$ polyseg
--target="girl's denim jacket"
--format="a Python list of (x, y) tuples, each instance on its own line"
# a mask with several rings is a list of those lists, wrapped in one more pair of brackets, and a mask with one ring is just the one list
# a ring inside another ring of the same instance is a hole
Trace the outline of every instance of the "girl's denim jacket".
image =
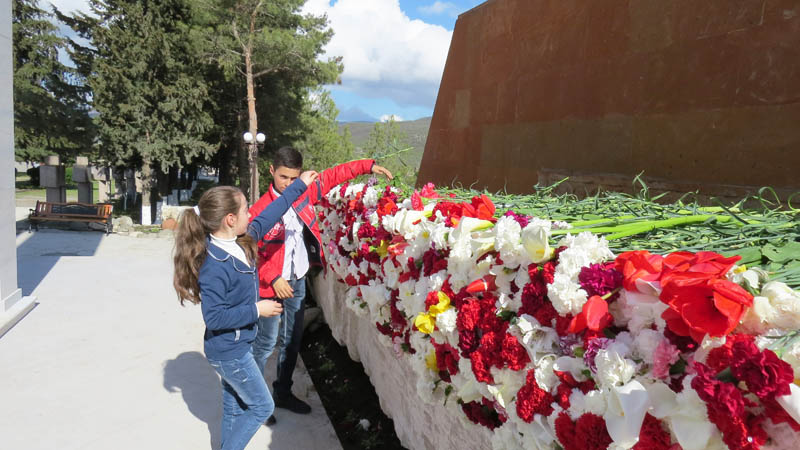
[[(202, 313), (206, 327), (204, 338), (204, 350), (207, 358), (211, 360), (228, 360), (240, 358), (248, 352), (256, 335), (258, 314), (256, 303), (258, 299), (258, 280), (255, 264), (249, 266), (215, 245), (208, 240), (206, 257), (199, 271), (198, 280), (200, 291)], [(284, 192), (279, 201), (275, 201), (262, 211), (249, 225), (248, 232), (257, 241), (277, 223), (295, 200), (306, 190), (306, 185), (298, 178)]]

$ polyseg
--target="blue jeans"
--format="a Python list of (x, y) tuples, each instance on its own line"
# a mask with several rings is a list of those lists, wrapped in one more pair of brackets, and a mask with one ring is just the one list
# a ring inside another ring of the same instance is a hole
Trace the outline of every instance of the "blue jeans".
[(223, 409), (221, 440), (221, 450), (234, 450), (244, 449), (252, 437), (274, 411), (274, 402), (265, 383), (261, 372), (254, 361), (252, 353), (249, 351), (239, 359), (218, 361), (208, 359), (211, 365), (221, 377)]
[(305, 290), (305, 277), (287, 281), (293, 290), (293, 297), (282, 300), (284, 310), (279, 316), (265, 317), (259, 317), (258, 328), (258, 333), (253, 344), (253, 355), (256, 363), (263, 372), (267, 360), (273, 351), (280, 335), (281, 341), (277, 366), (277, 375), (273, 385), (273, 392), (276, 397), (282, 396), (290, 393), (292, 384), (292, 376), (300, 349), (303, 331)]

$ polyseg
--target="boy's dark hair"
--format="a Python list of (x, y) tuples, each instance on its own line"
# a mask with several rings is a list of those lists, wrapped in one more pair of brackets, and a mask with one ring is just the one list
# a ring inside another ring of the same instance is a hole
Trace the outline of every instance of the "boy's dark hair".
[(303, 159), (302, 154), (292, 147), (284, 146), (276, 151), (273, 161), (274, 170), (280, 167), (285, 167), (291, 169), (302, 169), (303, 163)]

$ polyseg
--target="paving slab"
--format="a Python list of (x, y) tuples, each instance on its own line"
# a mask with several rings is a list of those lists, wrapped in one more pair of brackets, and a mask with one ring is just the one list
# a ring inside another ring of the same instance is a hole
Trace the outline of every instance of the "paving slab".
[[(206, 361), (202, 351), (203, 323), (199, 306), (180, 307), (172, 286), (172, 239), (143, 239), (89, 231), (81, 232), (44, 229), (33, 233), (24, 232), (17, 234), (18, 279), (24, 295), (35, 295), (38, 304), (0, 339), (0, 446), (4, 449), (82, 449), (218, 449), (221, 417), (221, 390), (218, 376)], [(261, 428), (247, 449), (342, 449), (311, 381), (300, 360), (295, 375), (295, 394), (307, 400), (313, 408), (311, 415), (298, 415), (278, 408), (276, 426)], [(267, 373), (270, 380), (274, 373), (274, 354)]]

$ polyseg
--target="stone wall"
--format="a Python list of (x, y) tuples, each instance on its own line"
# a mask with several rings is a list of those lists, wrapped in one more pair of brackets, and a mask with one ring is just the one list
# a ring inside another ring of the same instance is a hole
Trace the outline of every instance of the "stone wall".
[[(11, 86), (13, 86), (11, 8), (10, 3), (4, 2), (0, 8), (0, 82), (4, 87), (0, 92), (0, 157), (2, 170), (0, 174), (0, 242), (0, 280), (0, 301), (4, 301), (17, 290), (16, 268), (15, 233), (14, 175), (12, 170), (14, 158), (13, 125), (13, 103)], [(6, 308), (0, 308), (1, 314)]]
[(0, 85), (4, 87), (0, 91), (0, 169), (0, 220), (0, 337), (33, 307), (34, 301), (33, 297), (23, 297), (17, 281), (16, 234), (15, 198), (13, 115), (13, 96), (12, 37), (11, 2), (1, 2), (0, 7)]
[(342, 302), (346, 295), (347, 286), (337, 281), (331, 270), (313, 278), (314, 296), (322, 310), (333, 336), (340, 345), (345, 345), (351, 358), (362, 363), (379, 398), (381, 407), (385, 414), (393, 419), (396, 433), (403, 446), (412, 450), (438, 450), (491, 449), (491, 435), (486, 428), (468, 423), (465, 415), (459, 409), (456, 413), (440, 404), (428, 404), (419, 397), (416, 386), (419, 377), (406, 361), (395, 356), (393, 349), (381, 342), (379, 333), (374, 322), (358, 316)]
[(800, 2), (793, 0), (617, 0), (588, 2), (577, 0), (490, 0), (458, 17), (420, 169), (419, 182), (456, 183), (524, 193), (537, 183), (539, 171), (581, 174), (591, 183), (592, 174), (616, 175), (630, 180), (639, 172), (667, 184), (696, 185), (713, 194), (717, 186), (753, 187), (767, 185), (786, 190), (800, 189), (800, 126)]

